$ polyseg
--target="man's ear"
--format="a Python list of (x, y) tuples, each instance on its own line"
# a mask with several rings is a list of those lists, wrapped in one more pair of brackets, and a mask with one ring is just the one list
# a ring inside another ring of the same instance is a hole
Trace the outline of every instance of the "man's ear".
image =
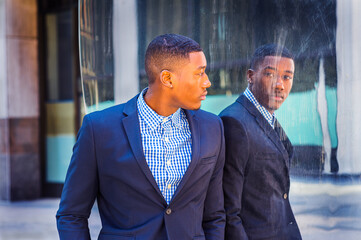
[(167, 87), (171, 88), (173, 87), (172, 82), (173, 73), (168, 70), (162, 70), (160, 74), (160, 79), (162, 84)]
[(248, 84), (252, 84), (254, 80), (253, 81), (254, 75), (255, 73), (253, 69), (248, 69), (247, 72), (247, 80)]

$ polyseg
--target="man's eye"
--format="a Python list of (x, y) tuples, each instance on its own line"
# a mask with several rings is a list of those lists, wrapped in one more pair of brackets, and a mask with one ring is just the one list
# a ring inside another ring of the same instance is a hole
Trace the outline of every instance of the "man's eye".
[(265, 76), (272, 78), (274, 77), (274, 74), (269, 72), (267, 72), (266, 71)]
[(286, 75), (282, 78), (285, 80), (291, 80), (293, 78), (290, 76)]

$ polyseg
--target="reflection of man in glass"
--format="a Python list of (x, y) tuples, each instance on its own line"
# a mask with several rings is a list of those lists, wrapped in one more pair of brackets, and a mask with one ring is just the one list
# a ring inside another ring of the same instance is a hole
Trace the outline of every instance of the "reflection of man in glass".
[(126, 103), (85, 116), (75, 147), (67, 175), (57, 216), (57, 225), (61, 239), (89, 239), (89, 233), (87, 219), (96, 198), (103, 226), (99, 239), (212, 239), (224, 239), (225, 216), (223, 202), (222, 181), (224, 158), (224, 143), (222, 122), (220, 118), (212, 114), (198, 110), (207, 93), (207, 89), (211, 84), (205, 71), (207, 65), (204, 53), (198, 43), (187, 37), (171, 34), (166, 34), (155, 38), (148, 46), (145, 59), (146, 70), (149, 80), (149, 87)]
[(290, 205), (288, 196), (290, 187), (289, 170), (290, 163), (293, 153), (292, 145), (274, 115), (274, 111), (278, 109), (288, 96), (292, 86), (294, 71), (294, 63), (292, 55), (285, 47), (269, 44), (260, 47), (256, 50), (251, 62), (251, 69), (247, 70), (248, 87), (240, 97), (220, 114), (224, 123), (226, 144), (226, 160), (223, 180), (225, 197), (226, 223), (226, 239), (236, 240), (241, 239), (273, 239), (277, 240), (292, 239), (302, 239)]

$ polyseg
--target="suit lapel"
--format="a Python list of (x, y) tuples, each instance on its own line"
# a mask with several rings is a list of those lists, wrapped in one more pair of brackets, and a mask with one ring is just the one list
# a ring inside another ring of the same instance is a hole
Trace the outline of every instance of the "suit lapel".
[(194, 111), (186, 110), (184, 110), (186, 114), (189, 124), (191, 132), (192, 140), (192, 154), (191, 161), (184, 175), (173, 196), (171, 202), (175, 201), (174, 200), (182, 189), (192, 174), (199, 160), (200, 150), (200, 143), (201, 139), (200, 134), (199, 122)]
[(286, 164), (287, 168), (289, 168), (289, 156), (287, 150), (286, 150), (284, 145), (281, 140), (280, 137), (274, 129), (270, 126), (268, 122), (267, 121), (268, 126), (270, 129), (268, 133), (268, 136), (275, 145), (279, 150), (282, 154)]
[[(289, 154), (280, 138), (279, 134), (275, 131), (276, 127), (274, 130), (267, 121), (254, 105), (243, 95), (242, 95), (238, 98), (237, 102), (238, 100), (255, 118), (258, 124), (263, 130), (267, 136), (274, 144), (277, 148), (282, 154), (288, 168), (289, 168), (289, 160), (291, 156), (289, 156)], [(280, 126), (277, 120), (276, 119), (277, 122), (277, 130), (280, 130)], [(286, 135), (285, 134), (282, 128), (281, 128), (284, 135)]]
[(276, 118), (275, 126), (275, 130), (279, 137), (288, 154), (289, 159), (288, 163), (289, 165), (289, 161), (293, 158), (294, 151), (293, 153), (293, 148), (292, 144), (280, 124)]
[(154, 178), (146, 161), (143, 150), (140, 129), (139, 120), (137, 110), (137, 103), (138, 95), (126, 103), (123, 114), (126, 116), (122, 120), (125, 131), (134, 156), (143, 172), (151, 184), (155, 189), (162, 197), (165, 203), (165, 201), (161, 192)]

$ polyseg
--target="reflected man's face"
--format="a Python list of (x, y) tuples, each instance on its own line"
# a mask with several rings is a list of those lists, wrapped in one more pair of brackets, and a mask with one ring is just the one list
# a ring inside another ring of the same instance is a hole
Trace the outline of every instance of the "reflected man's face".
[(251, 91), (254, 95), (258, 102), (264, 107), (272, 114), (279, 108), (288, 96), (291, 90), (293, 82), (294, 68), (294, 61), (290, 58), (283, 57), (277, 56), (266, 56), (262, 62), (257, 65), (256, 69), (252, 69), (248, 70), (247, 75), (249, 83), (250, 81), (249, 87)]

